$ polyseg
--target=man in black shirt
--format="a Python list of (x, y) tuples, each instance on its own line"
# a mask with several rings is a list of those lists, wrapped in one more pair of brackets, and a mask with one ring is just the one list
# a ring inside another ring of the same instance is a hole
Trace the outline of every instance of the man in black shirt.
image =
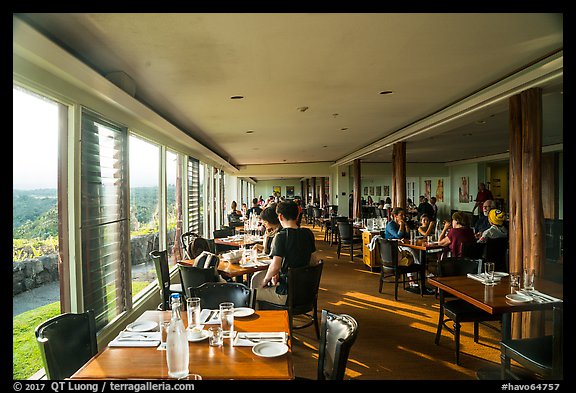
[(252, 207), (249, 209), (248, 210), (247, 214), (249, 218), (252, 214), (253, 215), (259, 216), (262, 212), (262, 208), (259, 206), (258, 202), (258, 198), (254, 198), (252, 201)]
[(274, 237), (271, 248), (270, 256), (272, 260), (262, 280), (261, 275), (255, 274), (252, 281), (252, 287), (256, 289), (256, 301), (261, 300), (276, 304), (285, 305), (288, 291), (288, 285), (287, 280), (289, 267), (298, 267), (307, 266), (310, 262), (312, 253), (316, 251), (314, 233), (308, 228), (300, 228), (297, 226), (298, 210), (297, 205), (291, 201), (286, 201), (278, 204), (276, 209), (282, 228)]

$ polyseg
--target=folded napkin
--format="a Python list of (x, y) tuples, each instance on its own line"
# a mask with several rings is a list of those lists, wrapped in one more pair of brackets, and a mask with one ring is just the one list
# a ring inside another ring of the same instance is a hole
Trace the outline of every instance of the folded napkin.
[[(474, 279), (483, 283), (485, 283), (486, 277), (485, 273), (475, 274), (468, 273), (466, 277)], [(497, 282), (501, 280), (501, 277), (495, 275), (494, 277), (494, 281)]]
[(155, 347), (160, 344), (161, 332), (132, 332), (122, 331), (117, 337), (108, 344), (108, 346), (113, 347)]
[(200, 320), (201, 324), (220, 324), (220, 317), (219, 310), (217, 310), (203, 309), (202, 311), (201, 309)]
[(287, 344), (288, 337), (287, 333), (283, 332), (238, 332), (235, 339), (233, 343), (234, 346), (253, 346), (261, 342), (279, 342)]
[(539, 300), (543, 302), (563, 302), (563, 300), (559, 299), (536, 290), (529, 291), (523, 290), (518, 290), (519, 293), (536, 298)]

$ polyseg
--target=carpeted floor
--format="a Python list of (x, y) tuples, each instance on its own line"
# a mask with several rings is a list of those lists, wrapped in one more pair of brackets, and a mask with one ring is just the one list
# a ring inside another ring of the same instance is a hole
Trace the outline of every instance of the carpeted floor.
[[(434, 344), (438, 315), (438, 300), (433, 296), (422, 296), (399, 289), (398, 301), (394, 300), (393, 285), (384, 285), (382, 294), (378, 293), (379, 273), (370, 271), (362, 262), (362, 257), (356, 257), (351, 262), (349, 253), (342, 253), (339, 260), (336, 256), (337, 245), (330, 245), (323, 240), (324, 236), (317, 226), (314, 230), (316, 237), (316, 246), (325, 264), (321, 281), (318, 308), (353, 316), (359, 323), (359, 335), (350, 353), (345, 379), (366, 380), (472, 380), (477, 378), (477, 370), (499, 366), (499, 332), (481, 325), (479, 343), (474, 343), (472, 336), (472, 323), (462, 324), (460, 366), (454, 365), (454, 337), (445, 330), (438, 346)], [(316, 380), (318, 342), (312, 326), (294, 331), (293, 354), (296, 376)]]

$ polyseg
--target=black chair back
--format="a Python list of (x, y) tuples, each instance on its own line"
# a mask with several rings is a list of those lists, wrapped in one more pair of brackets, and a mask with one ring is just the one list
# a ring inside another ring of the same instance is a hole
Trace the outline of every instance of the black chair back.
[(474, 259), (482, 259), (484, 258), (486, 243), (470, 242), (472, 243), (462, 243), (462, 247), (461, 252), (463, 257)]
[(219, 282), (219, 276), (215, 266), (205, 268), (201, 267), (197, 267), (185, 264), (178, 264), (178, 266), (182, 280), (182, 287), (185, 289), (187, 298), (192, 296), (190, 289), (193, 289), (205, 283), (210, 282)]
[(441, 277), (466, 275), (466, 274), (470, 273), (474, 274), (479, 273), (479, 268), (481, 265), (478, 260), (476, 260), (464, 257), (448, 257), (438, 261), (437, 271), (437, 275)]
[(496, 271), (504, 272), (508, 272), (508, 256), (509, 240), (507, 236), (502, 238), (490, 238), (486, 240), (486, 246), (485, 250), (484, 261), (489, 262), (494, 262)]
[(95, 317), (92, 309), (82, 314), (67, 313), (56, 316), (38, 325), (35, 330), (35, 334), (48, 380), (63, 380), (68, 378), (98, 352), (97, 345)]
[[(317, 303), (319, 288), (323, 267), (323, 260), (319, 260), (317, 264), (296, 268), (288, 268), (288, 294), (285, 306), (263, 301), (259, 301), (259, 309), (288, 309), (291, 335), (293, 329), (300, 329), (305, 328), (314, 324), (316, 333), (318, 339), (320, 335), (317, 311)], [(300, 326), (293, 326), (293, 315), (306, 315), (310, 320)]]
[(379, 244), (381, 261), (384, 266), (394, 267), (398, 267), (398, 245), (396, 240), (391, 240), (383, 238), (379, 238)]
[(190, 259), (194, 259), (204, 251), (212, 251), (209, 243), (207, 239), (201, 237), (196, 233), (189, 231), (181, 235), (181, 240), (185, 258)]
[(155, 265), (156, 274), (160, 290), (161, 302), (161, 308), (164, 310), (170, 310), (169, 304), (170, 290), (170, 283), (169, 270), (167, 256), (167, 251), (165, 250), (161, 251), (155, 250), (148, 253), (153, 260)]
[[(383, 283), (394, 283), (394, 296), (395, 300), (398, 300), (398, 288), (401, 277), (403, 277), (402, 282), (404, 287), (407, 282), (414, 281), (419, 281), (421, 294), (423, 296), (423, 289), (425, 280), (426, 264), (422, 263), (421, 264), (413, 263), (410, 265), (405, 266), (399, 264), (399, 254), (398, 241), (394, 239), (386, 239), (381, 236), (378, 240), (381, 262), (382, 263), (379, 284), (379, 292), (382, 293)], [(407, 273), (418, 273), (418, 277), (412, 277), (407, 280), (405, 279)], [(386, 280), (393, 277), (393, 281)]]
[(347, 243), (351, 243), (353, 239), (353, 224), (347, 221), (339, 221), (338, 224), (339, 237), (342, 243), (347, 244)]
[(255, 308), (255, 300), (254, 291), (245, 285), (240, 283), (222, 282), (207, 282), (197, 287), (192, 287), (188, 288), (192, 296), (201, 298), (201, 309), (218, 309), (221, 302), (230, 302), (234, 303), (234, 307), (246, 307)]
[(220, 228), (222, 229), (214, 230), (213, 232), (214, 238), (223, 238), (236, 235), (235, 234), (235, 232), (234, 228)]
[(321, 333), (319, 345), (318, 372), (318, 380), (343, 380), (347, 362), (352, 345), (355, 343), (358, 333), (358, 322), (352, 317), (345, 314), (338, 315), (322, 309), (321, 322)]

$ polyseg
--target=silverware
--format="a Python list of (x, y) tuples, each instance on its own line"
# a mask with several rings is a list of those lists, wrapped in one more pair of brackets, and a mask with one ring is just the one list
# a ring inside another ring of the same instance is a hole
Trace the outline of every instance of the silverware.
[(213, 315), (213, 314), (217, 311), (214, 310), (210, 311), (210, 312), (208, 316), (205, 320), (204, 323), (206, 323), (211, 319)]

